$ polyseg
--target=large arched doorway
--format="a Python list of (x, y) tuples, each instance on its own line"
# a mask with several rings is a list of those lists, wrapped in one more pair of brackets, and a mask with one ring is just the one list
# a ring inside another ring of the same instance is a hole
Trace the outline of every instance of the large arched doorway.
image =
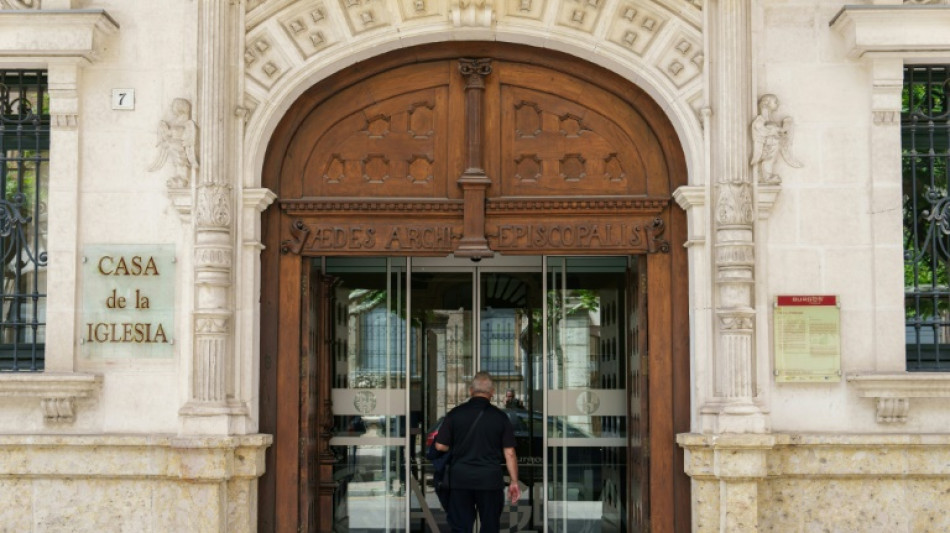
[(440, 519), (421, 454), (427, 435), (447, 409), (464, 399), (463, 383), (476, 369), (488, 369), (497, 376), (500, 394), (511, 388), (521, 404), (507, 409), (512, 422), (524, 426), (518, 445), (527, 500), (512, 508), (506, 523), (519, 530), (563, 530), (668, 531), (689, 529), (689, 486), (673, 436), (689, 429), (689, 375), (685, 216), (671, 203), (673, 189), (686, 183), (685, 162), (673, 128), (657, 104), (638, 88), (596, 66), (547, 50), (482, 43), (452, 43), (399, 51), (356, 65), (307, 91), (291, 108), (271, 138), (262, 183), (278, 195), (278, 205), (265, 213), (262, 264), (261, 431), (275, 434), (260, 492), (260, 530), (425, 530), (438, 526)]

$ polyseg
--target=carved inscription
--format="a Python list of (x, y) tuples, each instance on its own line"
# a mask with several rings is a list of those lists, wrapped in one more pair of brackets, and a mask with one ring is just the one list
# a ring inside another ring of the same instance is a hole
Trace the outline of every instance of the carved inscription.
[(545, 223), (531, 222), (498, 224), (489, 236), (490, 248), (497, 251), (523, 251), (607, 249), (633, 251), (642, 250), (651, 253), (663, 250), (665, 242), (657, 238), (658, 234), (655, 230), (655, 220), (636, 220), (628, 222), (614, 219), (609, 221), (580, 221), (573, 223)]
[(303, 224), (308, 231), (304, 232), (298, 228), (298, 233), (305, 236), (299, 253), (307, 252), (314, 253), (333, 252), (370, 253), (420, 252), (425, 253), (451, 253), (460, 237), (460, 229), (448, 224), (365, 224), (315, 225)]

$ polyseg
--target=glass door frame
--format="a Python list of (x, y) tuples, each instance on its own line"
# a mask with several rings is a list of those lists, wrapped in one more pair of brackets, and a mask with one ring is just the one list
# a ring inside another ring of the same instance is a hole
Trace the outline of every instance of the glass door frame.
[[(412, 375), (413, 361), (418, 355), (413, 352), (413, 325), (410, 317), (413, 312), (413, 275), (420, 273), (455, 273), (470, 274), (472, 311), (470, 326), (472, 330), (471, 349), (473, 360), (471, 368), (473, 374), (483, 367), (480, 332), (483, 310), (483, 273), (536, 273), (541, 275), (541, 308), (540, 377), (535, 379), (540, 383), (541, 415), (544, 429), (540, 436), (541, 448), (537, 452), (541, 454), (540, 525), (542, 529), (547, 528), (550, 512), (549, 491), (552, 480), (548, 470), (550, 462), (550, 434), (548, 430), (550, 407), (550, 352), (551, 344), (549, 318), (552, 311), (548, 296), (550, 290), (566, 289), (566, 287), (549, 287), (550, 283), (562, 278), (567, 272), (566, 268), (560, 271), (561, 278), (552, 278), (549, 269), (559, 264), (548, 260), (552, 258), (561, 259), (572, 256), (537, 255), (533, 256), (512, 256), (491, 258), (478, 262), (469, 262), (452, 257), (424, 257), (402, 256), (404, 260), (403, 296), (406, 316), (403, 370), (404, 396), (406, 432), (402, 439), (403, 466), (406, 483), (410, 483), (414, 467), (411, 446), (415, 446), (415, 439), (409, 430), (412, 400)], [(410, 532), (413, 519), (413, 493), (407, 485), (404, 506), (404, 529)], [(386, 277), (391, 280), (391, 264), (387, 260)], [(530, 503), (530, 513), (536, 512), (533, 499)], [(624, 388), (628, 396), (630, 383), (625, 383)], [(589, 258), (608, 256), (575, 256)], [(422, 438), (423, 454), (425, 439)], [(326, 272), (326, 261), (322, 268)]]
[[(406, 294), (407, 315), (412, 313), (413, 307), (411, 286), (413, 274), (417, 272), (440, 272), (461, 273), (470, 272), (472, 279), (472, 338), (473, 372), (478, 372), (481, 368), (481, 340), (480, 329), (482, 306), (480, 275), (484, 272), (527, 272), (540, 274), (542, 279), (542, 329), (541, 360), (542, 420), (547, 420), (547, 388), (546, 384), (547, 366), (547, 320), (548, 306), (544, 296), (547, 292), (547, 255), (515, 256), (496, 256), (492, 258), (484, 258), (480, 261), (474, 262), (452, 256), (444, 257), (407, 257), (406, 272), (407, 289)], [(542, 435), (541, 449), (542, 465), (542, 510), (541, 523), (543, 528), (547, 521), (547, 430)], [(405, 368), (407, 373), (411, 371), (411, 321), (406, 320)], [(410, 453), (410, 437), (407, 433), (404, 454), (407, 479), (411, 474)], [(410, 531), (412, 504), (411, 497), (406, 497), (406, 531)], [(411, 388), (407, 386), (405, 404), (409, 407), (411, 400)]]

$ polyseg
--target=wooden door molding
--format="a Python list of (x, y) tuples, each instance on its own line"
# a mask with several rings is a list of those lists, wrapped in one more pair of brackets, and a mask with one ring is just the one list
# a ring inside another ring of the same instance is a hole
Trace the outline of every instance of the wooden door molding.
[[(295, 531), (300, 511), (298, 458), (301, 452), (300, 368), (301, 334), (285, 324), (300, 324), (303, 265), (309, 255), (444, 256), (453, 253), (477, 258), (489, 253), (570, 255), (585, 254), (647, 254), (649, 317), (649, 494), (652, 531), (689, 531), (689, 483), (673, 435), (689, 430), (689, 344), (685, 214), (672, 205), (672, 192), (687, 181), (685, 159), (673, 127), (661, 108), (639, 88), (607, 70), (550, 50), (489, 43), (442, 43), (387, 54), (354, 66), (311, 88), (290, 108), (271, 139), (263, 170), (263, 186), (277, 193), (279, 207), (266, 210), (263, 219), (261, 357), (261, 431), (275, 434), (274, 446), (268, 451), (268, 472), (261, 481), (260, 530)], [(333, 490), (328, 468), (321, 467), (319, 491)], [(324, 498), (316, 510), (325, 529), (331, 508)]]

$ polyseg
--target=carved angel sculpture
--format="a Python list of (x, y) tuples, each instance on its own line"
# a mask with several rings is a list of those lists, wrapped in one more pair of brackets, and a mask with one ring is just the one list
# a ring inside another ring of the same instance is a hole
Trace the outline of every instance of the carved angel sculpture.
[(776, 185), (781, 183), (781, 178), (774, 170), (776, 161), (780, 155), (790, 167), (799, 168), (803, 165), (791, 153), (791, 145), (793, 138), (793, 121), (789, 116), (779, 122), (772, 118), (772, 114), (778, 107), (778, 98), (772, 94), (765, 94), (759, 100), (759, 114), (753, 121), (751, 125), (751, 134), (753, 142), (753, 153), (750, 163), (753, 173), (753, 178), (756, 182), (765, 184)]
[(187, 99), (177, 98), (172, 101), (172, 118), (167, 121), (161, 121), (159, 127), (159, 154), (148, 170), (155, 171), (164, 166), (166, 162), (170, 162), (174, 168), (175, 174), (167, 182), (168, 187), (175, 188), (189, 187), (191, 170), (198, 168), (198, 161), (196, 156), (198, 129), (196, 124), (191, 117), (191, 104)]

